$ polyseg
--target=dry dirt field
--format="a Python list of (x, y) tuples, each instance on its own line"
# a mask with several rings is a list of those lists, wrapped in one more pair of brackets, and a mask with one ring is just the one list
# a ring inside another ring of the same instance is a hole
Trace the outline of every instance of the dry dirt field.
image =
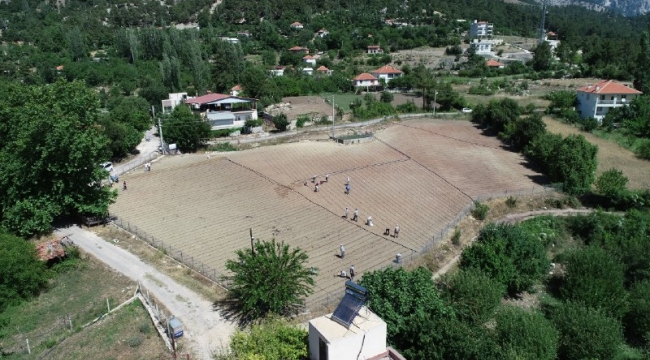
[(615, 168), (623, 172), (629, 181), (628, 187), (632, 189), (650, 189), (650, 162), (636, 157), (634, 153), (620, 146), (612, 141), (600, 138), (592, 134), (583, 132), (577, 128), (560, 122), (548, 117), (543, 117), (548, 131), (564, 135), (573, 134), (583, 135), (591, 143), (598, 146), (598, 163), (597, 174), (600, 174), (610, 169)]
[(282, 99), (282, 103), (287, 103), (291, 105), (281, 111), (272, 112), (273, 115), (277, 115), (281, 112), (285, 113), (290, 120), (296, 119), (299, 115), (313, 115), (316, 119), (320, 119), (321, 116), (332, 116), (332, 107), (330, 103), (325, 102), (323, 98), (319, 96), (299, 96), (297, 97), (287, 97)]
[[(310, 254), (310, 265), (319, 269), (315, 294), (308, 299), (314, 305), (329, 295), (339, 299), (345, 280), (335, 275), (353, 264), (359, 274), (390, 265), (398, 252), (408, 259), (439, 238), (442, 231), (478, 196), (523, 190), (531, 192), (545, 180), (539, 174), (525, 166), (523, 157), (501, 148), (497, 139), (484, 136), (467, 121), (416, 120), (395, 124), (377, 132), (373, 141), (365, 144), (345, 146), (329, 142), (309, 141), (252, 149), (209, 158), (205, 155), (165, 158), (148, 173), (138, 172), (123, 175), (130, 188), (121, 193), (111, 212), (177, 249), (182, 249), (185, 258), (192, 257), (223, 273), (225, 260), (234, 258), (234, 250), (249, 246), (248, 229), (252, 228), (256, 237), (267, 240), (273, 238), (304, 249)], [(329, 182), (322, 184), (318, 193), (314, 192), (310, 178), (316, 174), (322, 182), (325, 174), (330, 174)], [(358, 207), (361, 218), (356, 222), (341, 218), (346, 205), (351, 213)], [(394, 228), (397, 223), (402, 228), (399, 239), (382, 235), (385, 227)], [(345, 259), (337, 258), (339, 244), (345, 244), (347, 251)], [(352, 193), (344, 194), (344, 184), (349, 176)], [(371, 215), (375, 226), (366, 226), (363, 221)]]

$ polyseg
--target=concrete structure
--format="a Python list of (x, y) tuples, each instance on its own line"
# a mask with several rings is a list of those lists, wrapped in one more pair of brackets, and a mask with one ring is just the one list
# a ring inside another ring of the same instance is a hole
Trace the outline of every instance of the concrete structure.
[(257, 105), (257, 99), (239, 97), (225, 94), (208, 93), (202, 96), (188, 99), (184, 101), (194, 112), (200, 113), (202, 118), (210, 124), (213, 130), (227, 129), (232, 128), (243, 127), (247, 120), (258, 120)]
[(360, 359), (391, 360), (405, 360), (398, 352), (391, 348), (386, 348), (387, 325), (383, 320), (363, 305), (349, 329), (332, 320), (329, 314), (309, 321), (309, 348), (311, 360), (356, 360)]
[(505, 64), (502, 63), (492, 59), (490, 59), (486, 61), (485, 65), (489, 68), (496, 68), (501, 69), (505, 67)]
[(387, 85), (392, 79), (400, 77), (403, 75), (403, 72), (389, 65), (385, 65), (371, 72), (371, 74), (378, 79), (384, 79)]
[(492, 42), (486, 41), (479, 41), (478, 39), (474, 39), (474, 40), (470, 45), (475, 51), (478, 55), (491, 54), (492, 52)]
[(269, 71), (272, 76), (283, 76), (286, 68), (285, 66), (276, 66), (269, 70)]
[(380, 46), (376, 45), (371, 45), (367, 47), (367, 53), (370, 54), (383, 54), (383, 51)]
[(303, 62), (312, 66), (315, 66), (316, 64), (316, 59), (315, 57), (310, 55), (307, 55), (302, 58)]
[(493, 25), (485, 21), (480, 21), (474, 20), (470, 27), (469, 35), (471, 39), (478, 38), (482, 38), (489, 37), (493, 35)]
[(300, 30), (304, 28), (303, 24), (302, 24), (299, 22), (295, 22), (291, 24), (290, 25), (291, 28)]
[(552, 52), (553, 50), (553, 53), (560, 43), (560, 41), (557, 34), (553, 32), (549, 32), (545, 34), (544, 41), (548, 43), (551, 48)]
[(183, 102), (189, 98), (186, 92), (182, 93), (170, 93), (169, 98), (161, 101), (161, 106), (163, 114), (167, 114), (172, 112), (174, 108), (180, 104), (185, 103)]
[(356, 87), (367, 87), (365, 88), (380, 86), (379, 79), (374, 76), (368, 73), (363, 73), (353, 78), (353, 86)]
[(596, 119), (600, 122), (611, 108), (626, 106), (636, 97), (642, 95), (641, 92), (626, 85), (612, 80), (605, 80), (595, 84), (582, 87), (577, 89), (578, 112), (582, 118), (587, 118), (592, 117)]

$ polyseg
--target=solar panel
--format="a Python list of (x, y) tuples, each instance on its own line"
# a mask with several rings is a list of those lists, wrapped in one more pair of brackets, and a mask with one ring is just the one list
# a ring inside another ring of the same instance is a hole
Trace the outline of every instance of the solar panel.
[(350, 281), (347, 281), (345, 295), (333, 313), (332, 318), (334, 320), (347, 328), (349, 328), (361, 308), (367, 302), (367, 289)]

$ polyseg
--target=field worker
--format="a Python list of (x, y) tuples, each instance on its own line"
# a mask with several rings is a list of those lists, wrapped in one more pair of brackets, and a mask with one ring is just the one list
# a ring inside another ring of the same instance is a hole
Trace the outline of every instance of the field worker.
[(346, 184), (345, 189), (345, 193), (348, 194), (350, 193), (350, 185), (348, 184)]
[(399, 225), (396, 225), (394, 234), (394, 238), (398, 238), (400, 230), (400, 229)]
[(315, 190), (313, 191), (318, 192), (319, 190), (319, 186), (317, 183), (315, 186)]
[(123, 191), (126, 191), (127, 189), (127, 184), (125, 180), (123, 183)]
[(354, 221), (358, 221), (358, 216), (359, 212), (358, 209), (355, 208), (355, 209), (352, 220)]
[(349, 185), (350, 183), (350, 178), (348, 177), (347, 176), (346, 185)]
[(348, 218), (349, 212), (349, 208), (347, 207), (345, 207), (344, 216), (342, 216), (346, 219)]
[(325, 177), (325, 182), (328, 182), (329, 176), (329, 174), (326, 174)]
[(385, 230), (384, 234), (382, 234), (387, 236), (390, 235), (390, 228), (387, 227)]
[(315, 183), (317, 178), (317, 175), (313, 175), (312, 178), (312, 183)]
[(372, 218), (373, 217), (369, 216), (367, 218), (366, 225), (368, 226), (372, 226), (370, 227), (374, 226), (372, 222)]
[(346, 250), (342, 243), (340, 246), (340, 257), (343, 259), (345, 256)]
[(351, 265), (349, 270), (350, 278), (351, 281), (354, 281), (355, 271), (354, 265)]

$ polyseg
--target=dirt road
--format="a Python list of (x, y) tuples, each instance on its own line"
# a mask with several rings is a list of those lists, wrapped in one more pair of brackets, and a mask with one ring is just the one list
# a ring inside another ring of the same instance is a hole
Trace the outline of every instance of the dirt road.
[(184, 324), (185, 336), (190, 343), (191, 350), (198, 359), (209, 359), (214, 351), (228, 344), (230, 336), (236, 328), (235, 324), (225, 319), (217, 312), (213, 311), (213, 303), (165, 275), (127, 251), (104, 240), (93, 233), (74, 226), (69, 228), (59, 229), (55, 233), (60, 236), (68, 235), (71, 240), (84, 251), (92, 255), (112, 268), (135, 281), (139, 281), (149, 292)]

